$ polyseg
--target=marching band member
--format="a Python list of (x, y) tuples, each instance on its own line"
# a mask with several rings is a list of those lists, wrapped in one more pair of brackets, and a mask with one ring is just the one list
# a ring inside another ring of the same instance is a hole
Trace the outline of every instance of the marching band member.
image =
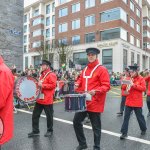
[[(116, 115), (123, 116), (123, 114), (125, 106), (126, 96), (129, 94), (125, 91), (127, 90), (122, 89), (124, 88), (122, 87), (126, 85), (122, 84), (121, 87), (121, 93), (122, 97), (120, 105), (120, 112), (116, 113), (118, 114)], [(124, 75), (126, 76), (122, 77), (121, 81), (122, 80), (130, 80), (131, 78), (130, 77), (129, 68), (125, 68), (125, 70)]]
[(145, 80), (148, 84), (147, 96), (146, 103), (147, 101), (147, 106), (149, 113), (148, 111), (147, 117), (149, 117), (150, 115), (150, 74), (149, 74), (145, 77), (144, 78)]
[(79, 112), (75, 113), (74, 119), (73, 122), (74, 128), (79, 145), (76, 149), (77, 150), (82, 150), (87, 148), (87, 144), (85, 136), (83, 130), (83, 122), (88, 113), (92, 125), (94, 136), (94, 145), (93, 150), (100, 150), (101, 129), (101, 121), (100, 116), (103, 111), (104, 111), (104, 107), (106, 96), (106, 92), (108, 92), (110, 88), (110, 83), (109, 76), (108, 72), (106, 68), (99, 64), (97, 57), (100, 52), (97, 48), (89, 48), (87, 49), (86, 49), (88, 60), (89, 62), (87, 66), (82, 72), (75, 84), (75, 88), (77, 91), (79, 87), (80, 91), (86, 91), (91, 97), (91, 102), (90, 99), (86, 102), (87, 110), (82, 112)]
[(28, 134), (28, 137), (31, 137), (38, 136), (40, 132), (39, 129), (39, 119), (41, 114), (44, 108), (44, 110), (46, 115), (47, 121), (47, 131), (45, 135), (43, 136), (47, 137), (52, 135), (53, 131), (53, 96), (55, 91), (57, 78), (55, 74), (50, 70), (51, 63), (49, 61), (45, 60), (43, 60), (41, 66), (42, 70), (39, 83), (38, 84), (41, 88), (41, 93), (39, 97), (36, 102), (33, 112), (32, 119), (32, 132)]
[[(0, 56), (0, 89), (0, 121), (0, 148), (1, 150), (1, 145), (5, 144), (7, 142), (12, 139), (13, 135), (14, 127), (13, 110), (13, 94), (14, 82), (14, 78), (12, 73), (10, 69), (5, 65), (1, 56), (0, 54)], [(3, 123), (3, 133), (2, 130), (2, 125), (1, 123)]]
[[(121, 140), (126, 138), (127, 136), (128, 130), (128, 126), (131, 112), (134, 110), (135, 114), (139, 124), (141, 131), (141, 135), (145, 135), (147, 129), (145, 119), (142, 113), (143, 99), (143, 93), (146, 89), (145, 81), (143, 77), (138, 74), (138, 66), (136, 64), (133, 66), (129, 66), (130, 70), (131, 78), (132, 76), (133, 80), (131, 80), (130, 88), (129, 88), (126, 90), (130, 93), (129, 94), (126, 99), (125, 106), (126, 104), (124, 119), (121, 130), (122, 135), (120, 137)], [(126, 86), (125, 89), (127, 88)]]

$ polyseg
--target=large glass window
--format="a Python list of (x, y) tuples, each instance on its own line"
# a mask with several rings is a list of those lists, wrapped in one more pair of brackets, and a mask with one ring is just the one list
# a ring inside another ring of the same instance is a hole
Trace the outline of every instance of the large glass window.
[(52, 24), (55, 24), (55, 15), (53, 15), (52, 18)]
[(96, 6), (95, 5), (95, 0), (85, 0), (85, 8), (88, 8)]
[(52, 30), (52, 36), (55, 36), (55, 27), (53, 27)]
[(37, 41), (32, 44), (32, 48), (37, 48), (41, 46), (41, 41)]
[(64, 9), (60, 9), (59, 12), (59, 17), (67, 16), (68, 14), (68, 8), (62, 8)]
[(105, 3), (113, 0), (101, 0), (101, 3)]
[(44, 31), (40, 29), (39, 30), (35, 30), (32, 34), (33, 37), (40, 36), (40, 35), (44, 35)]
[(138, 17), (141, 17), (141, 13), (139, 9), (137, 7), (136, 9), (136, 13)]
[(82, 70), (86, 65), (87, 65), (88, 61), (86, 52), (80, 52), (78, 53), (74, 53), (73, 56), (73, 60), (74, 64), (81, 65)]
[(40, 56), (34, 56), (34, 68), (38, 68), (40, 66), (41, 58)]
[(40, 15), (39, 14), (39, 9), (35, 10), (34, 9), (33, 17)]
[(52, 12), (55, 12), (55, 2), (53, 2), (52, 5)]
[(127, 0), (123, 0), (125, 4), (126, 3), (127, 5)]
[(27, 15), (28, 14), (24, 15), (24, 23), (28, 22), (27, 21)]
[(72, 23), (72, 30), (77, 29), (81, 28), (80, 27), (80, 19), (76, 19), (78, 20), (73, 20)]
[(139, 47), (140, 47), (140, 40), (138, 39), (136, 39), (136, 46)]
[(50, 17), (46, 17), (46, 26), (49, 26), (50, 24)]
[(135, 44), (135, 40), (133, 35), (130, 35), (130, 43), (134, 45)]
[(125, 68), (129, 65), (127, 64), (128, 60), (128, 54), (127, 50), (123, 49), (123, 70), (125, 70)]
[(122, 19), (123, 21), (127, 22), (127, 13), (121, 8), (117, 8), (113, 9), (103, 12), (100, 14), (101, 22), (106, 22), (114, 20)]
[(113, 59), (112, 53), (112, 49), (106, 49), (102, 50), (102, 65), (103, 65), (107, 68), (109, 72), (112, 72), (113, 65), (112, 64), (113, 62), (112, 57)]
[(130, 8), (133, 12), (135, 9), (134, 3), (130, 0)]
[(48, 5), (46, 5), (46, 14), (50, 14), (50, 4)]
[(61, 38), (63, 39), (59, 39), (59, 44), (62, 45), (62, 44), (67, 45), (67, 38)]
[(121, 28), (117, 28), (113, 29), (102, 31), (100, 33), (101, 40), (106, 40), (120, 38), (127, 41), (127, 31)]
[(80, 3), (75, 3), (77, 4), (73, 4), (72, 7), (72, 13), (74, 13), (80, 11)]
[(131, 65), (134, 65), (134, 52), (131, 52)]
[(85, 43), (95, 42), (95, 33), (88, 33), (86, 34), (85, 35)]
[(25, 68), (28, 68), (28, 57), (25, 57)]
[(141, 28), (140, 30), (140, 25), (138, 23), (136, 27), (137, 32), (141, 33), (140, 32)]
[(27, 25), (24, 25), (24, 33), (28, 32), (27, 31)]
[(133, 29), (135, 26), (135, 22), (131, 17), (130, 19), (130, 25)]
[(67, 2), (67, 0), (59, 0), (59, 4), (62, 4)]
[(90, 26), (95, 25), (95, 15), (93, 15), (85, 17), (85, 26)]
[(27, 35), (24, 35), (24, 44), (27, 43)]
[(35, 18), (37, 19), (33, 20), (32, 25), (34, 26), (40, 24), (44, 24), (44, 18)]
[(78, 35), (76, 35), (72, 37), (72, 43), (73, 45), (80, 44), (80, 36)]
[(140, 54), (137, 54), (137, 64), (139, 67), (140, 63)]
[(46, 29), (46, 38), (50, 37), (50, 29), (48, 29), (50, 28)]
[(64, 32), (66, 32), (68, 29), (68, 24), (66, 23), (62, 24), (59, 24), (59, 33)]

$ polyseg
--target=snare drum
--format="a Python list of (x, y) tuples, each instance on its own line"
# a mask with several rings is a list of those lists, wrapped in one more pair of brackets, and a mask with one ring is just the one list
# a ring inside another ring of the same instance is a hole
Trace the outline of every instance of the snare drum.
[(86, 111), (86, 104), (85, 95), (83, 94), (69, 94), (65, 95), (65, 111), (74, 111), (78, 112), (82, 111)]
[(28, 103), (33, 102), (37, 99), (40, 93), (40, 89), (38, 85), (38, 81), (37, 79), (30, 76), (22, 76), (24, 77), (19, 77), (21, 78), (17, 79), (15, 86), (15, 88), (14, 92), (17, 97), (21, 100)]

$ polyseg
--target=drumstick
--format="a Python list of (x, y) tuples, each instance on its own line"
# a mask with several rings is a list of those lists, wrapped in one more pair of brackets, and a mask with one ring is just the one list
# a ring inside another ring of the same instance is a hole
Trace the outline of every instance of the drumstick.
[(0, 117), (0, 140), (2, 138), (4, 130), (4, 127), (2, 119)]

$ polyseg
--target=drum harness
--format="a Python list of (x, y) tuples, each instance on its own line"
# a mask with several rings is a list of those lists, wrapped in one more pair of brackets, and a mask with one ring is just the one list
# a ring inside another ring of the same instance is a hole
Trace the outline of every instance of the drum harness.
[(85, 92), (89, 91), (88, 90), (88, 79), (92, 78), (92, 76), (95, 70), (100, 66), (101, 66), (99, 63), (98, 66), (97, 64), (91, 72), (89, 76), (86, 76), (85, 74), (87, 70), (88, 66), (86, 67), (83, 73), (83, 79), (84, 77), (86, 81), (85, 84)]

